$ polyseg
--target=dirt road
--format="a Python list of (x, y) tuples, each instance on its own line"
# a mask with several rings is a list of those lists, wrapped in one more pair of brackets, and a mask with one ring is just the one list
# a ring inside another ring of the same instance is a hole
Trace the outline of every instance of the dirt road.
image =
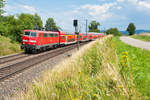
[(150, 42), (147, 42), (135, 39), (131, 38), (127, 36), (123, 36), (119, 38), (121, 39), (120, 40), (127, 44), (140, 48), (147, 49), (145, 50), (150, 50)]

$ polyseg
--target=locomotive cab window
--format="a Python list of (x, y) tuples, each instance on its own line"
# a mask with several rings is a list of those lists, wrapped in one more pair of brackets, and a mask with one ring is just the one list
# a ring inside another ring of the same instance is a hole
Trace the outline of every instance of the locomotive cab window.
[(30, 34), (30, 32), (26, 32), (25, 31), (24, 36), (29, 36)]
[(28, 32), (28, 31), (24, 33), (24, 36), (36, 37), (37, 35), (37, 33), (35, 32)]
[(36, 37), (37, 35), (37, 33), (35, 32), (31, 32), (30, 35), (32, 37)]

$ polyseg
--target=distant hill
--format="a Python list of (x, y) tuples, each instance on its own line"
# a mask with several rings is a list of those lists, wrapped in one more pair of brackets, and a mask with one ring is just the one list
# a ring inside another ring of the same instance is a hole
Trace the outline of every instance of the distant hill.
[[(142, 30), (136, 30), (136, 34), (138, 34), (144, 32), (150, 32), (150, 30), (144, 30), (140, 29)], [(122, 32), (123, 35), (127, 35), (129, 33), (126, 31), (119, 31)]]
[[(138, 29), (140, 30), (136, 30), (136, 34), (139, 34), (145, 32), (150, 32), (150, 30)], [(119, 31), (124, 35), (128, 35), (128, 31)], [(103, 30), (99, 31), (103, 33), (105, 31)]]

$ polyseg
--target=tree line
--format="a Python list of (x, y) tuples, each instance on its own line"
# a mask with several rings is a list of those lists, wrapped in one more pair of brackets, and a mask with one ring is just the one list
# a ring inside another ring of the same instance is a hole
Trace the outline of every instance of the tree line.
[[(111, 28), (107, 30), (106, 33), (107, 35), (112, 34), (115, 36), (121, 36), (123, 34), (120, 32), (119, 31), (117, 28)], [(134, 35), (136, 32), (136, 25), (135, 27), (134, 23), (130, 23), (127, 28), (126, 30), (129, 34), (130, 35)]]
[(41, 30), (45, 29), (47, 31), (52, 30), (50, 31), (54, 31), (55, 29), (55, 31), (59, 29), (59, 27), (58, 27), (53, 19), (54, 18), (49, 18), (47, 19), (45, 27), (43, 27), (43, 23), (41, 17), (37, 14), (28, 14), (22, 13), (16, 16), (11, 16), (13, 15), (7, 16), (0, 16), (0, 35), (3, 36), (11, 38), (12, 41), (16, 41), (21, 42), (23, 30)]
[(12, 41), (16, 41), (21, 42), (23, 30), (41, 30), (45, 29), (46, 31), (53, 30), (53, 31), (56, 30), (60, 29), (56, 24), (53, 18), (48, 18), (46, 22), (46, 24), (43, 28), (43, 23), (41, 17), (37, 14), (27, 14), (23, 13), (19, 14), (16, 16), (11, 15), (7, 16), (2, 15), (6, 12), (3, 9), (3, 8), (5, 5), (5, 0), (0, 0), (0, 35), (2, 36), (9, 37)]

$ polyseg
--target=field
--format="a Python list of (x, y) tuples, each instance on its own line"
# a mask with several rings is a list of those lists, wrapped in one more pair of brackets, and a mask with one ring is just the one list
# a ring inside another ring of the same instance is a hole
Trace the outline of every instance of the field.
[(20, 45), (20, 44), (15, 42), (11, 42), (11, 40), (10, 39), (6, 37), (0, 36), (0, 56), (3, 56), (15, 53), (17, 53), (21, 52)]
[(130, 37), (141, 40), (150, 42), (150, 35), (134, 35)]
[(121, 42), (118, 37), (109, 36), (99, 40), (93, 42), (82, 48), (71, 57), (67, 59), (63, 62), (59, 64), (53, 70), (49, 70), (43, 73), (43, 77), (38, 79), (34, 81), (34, 83), (30, 85), (28, 90), (26, 93), (22, 93), (18, 98), (18, 100), (102, 100), (132, 100), (150, 99), (150, 72), (149, 68), (150, 62), (149, 63), (150, 57), (150, 52), (138, 48), (132, 47)]

